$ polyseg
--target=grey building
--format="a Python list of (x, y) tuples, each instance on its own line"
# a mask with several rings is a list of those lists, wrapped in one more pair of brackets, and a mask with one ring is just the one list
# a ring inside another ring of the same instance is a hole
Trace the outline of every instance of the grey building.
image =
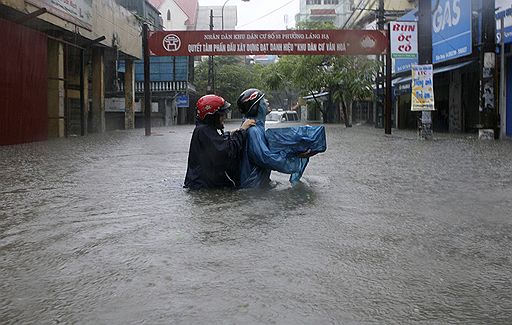
[(352, 12), (353, 0), (300, 0), (300, 12), (295, 17), (296, 23), (305, 22), (332, 22), (335, 26), (339, 28), (343, 27)]
[(223, 11), (221, 6), (200, 6), (198, 12), (198, 17), (196, 26), (196, 30), (210, 30), (210, 18), (211, 10), (213, 10), (213, 20), (214, 30), (234, 30), (237, 24), (237, 6), (225, 6)]

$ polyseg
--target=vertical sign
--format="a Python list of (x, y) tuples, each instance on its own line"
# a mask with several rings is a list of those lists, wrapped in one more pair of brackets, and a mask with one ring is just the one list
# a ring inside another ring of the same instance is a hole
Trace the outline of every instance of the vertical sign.
[(390, 22), (390, 31), (391, 53), (391, 58), (418, 58), (418, 43), (417, 22), (413, 21), (408, 22), (402, 21)]
[[(434, 64), (470, 55), (472, 52), (472, 0), (431, 0), (433, 13), (432, 16), (432, 46), (433, 54), (432, 59)], [(417, 64), (418, 60), (414, 58), (397, 58), (394, 63), (394, 73), (411, 70), (411, 65)], [(399, 21), (412, 21), (417, 20), (417, 11), (416, 9), (399, 18)]]
[(411, 111), (435, 111), (434, 102), (433, 75), (433, 64), (427, 64), (425, 65), (412, 65), (412, 92)]

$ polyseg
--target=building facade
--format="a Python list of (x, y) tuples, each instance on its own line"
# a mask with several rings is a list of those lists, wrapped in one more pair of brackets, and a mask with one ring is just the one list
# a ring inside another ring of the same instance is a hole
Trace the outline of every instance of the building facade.
[[(432, 62), (434, 66), (434, 82), (435, 110), (432, 115), (433, 129), (438, 132), (449, 132), (453, 133), (464, 132), (476, 132), (482, 127), (480, 81), (482, 77), (481, 70), (483, 66), (481, 48), (482, 30), (481, 26), (482, 0), (441, 0), (432, 2)], [(395, 105), (395, 125), (399, 128), (406, 128), (413, 129), (417, 127), (417, 112), (410, 112), (411, 90), (410, 72), (412, 64), (417, 64), (417, 59), (398, 59), (393, 61)], [(416, 9), (400, 18), (400, 20), (417, 20)], [(494, 101), (493, 106), (498, 103)]]
[(500, 79), (500, 96), (498, 96), (500, 103), (500, 108), (499, 112), (500, 118), (500, 133), (501, 137), (512, 138), (512, 54), (511, 50), (512, 40), (512, 0), (496, 0), (497, 42), (500, 49), (499, 52), (499, 64), (502, 75)]
[(328, 22), (332, 23), (339, 28), (346, 26), (346, 23), (352, 12), (353, 0), (300, 0), (300, 11), (295, 17), (296, 23), (307, 22)]
[[(152, 116), (151, 120), (152, 126), (166, 126), (180, 124), (193, 123), (194, 115), (189, 108), (189, 103), (194, 101), (197, 96), (193, 82), (193, 69), (194, 57), (179, 57), (172, 56), (164, 57), (150, 56), (150, 79)], [(137, 14), (142, 16), (146, 20), (150, 20), (152, 16), (157, 16), (159, 24), (152, 25), (152, 30), (194, 30), (197, 19), (198, 1), (172, 0), (147, 0), (146, 9), (134, 6), (137, 1), (131, 0), (117, 0), (133, 10), (137, 10)], [(144, 127), (145, 123), (143, 110), (144, 86), (143, 60), (134, 61), (135, 121), (135, 127)], [(123, 108), (119, 103), (119, 96), (125, 89), (120, 89), (116, 94), (115, 90), (112, 95), (112, 110), (111, 115), (119, 115), (118, 110)], [(120, 128), (119, 119), (117, 122), (113, 119), (112, 128)], [(126, 67), (121, 60), (119, 69), (122, 73)]]
[[(5, 82), (0, 89), (0, 145), (45, 140), (52, 137), (60, 137), (76, 135), (85, 135), (89, 132), (105, 132), (105, 63), (108, 52), (115, 51), (117, 56), (128, 61), (127, 71), (133, 73), (132, 61), (141, 57), (141, 48), (140, 25), (136, 16), (112, 0), (86, 0), (70, 3), (66, 1), (32, 0), (0, 0), (1, 43), (13, 46), (3, 46), (0, 52), (0, 74)], [(125, 97), (128, 106), (134, 103), (134, 93), (126, 92)], [(129, 113), (134, 108), (130, 106), (125, 117), (128, 127), (133, 121)], [(131, 83), (125, 87), (131, 89)]]

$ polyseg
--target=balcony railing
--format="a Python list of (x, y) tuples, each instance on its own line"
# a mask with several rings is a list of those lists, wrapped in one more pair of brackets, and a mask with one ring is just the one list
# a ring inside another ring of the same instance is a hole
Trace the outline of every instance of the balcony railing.
[[(187, 81), (151, 81), (150, 84), (150, 88), (152, 92), (163, 92), (178, 91), (195, 90), (195, 87)], [(135, 84), (135, 92), (140, 93), (144, 91), (144, 81), (136, 81)], [(120, 91), (123, 92), (124, 90), (124, 84), (120, 84)]]

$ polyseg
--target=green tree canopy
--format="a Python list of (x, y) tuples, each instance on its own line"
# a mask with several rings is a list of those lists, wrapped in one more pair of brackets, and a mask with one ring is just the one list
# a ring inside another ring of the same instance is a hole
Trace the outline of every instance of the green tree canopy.
[[(343, 109), (345, 123), (349, 120), (346, 114), (347, 107), (351, 108), (353, 100), (369, 99), (373, 94), (373, 85), (379, 66), (378, 61), (373, 58), (364, 56), (354, 56), (312, 55), (302, 56), (284, 56), (273, 66), (268, 68), (262, 80), (269, 89), (286, 89), (295, 88), (303, 95), (308, 95), (325, 91), (329, 92), (331, 101)], [(330, 23), (303, 22), (298, 25), (297, 29), (331, 29), (335, 27)], [(327, 105), (321, 109), (324, 116), (324, 122), (332, 122), (328, 117), (337, 115), (328, 111), (334, 105)]]

